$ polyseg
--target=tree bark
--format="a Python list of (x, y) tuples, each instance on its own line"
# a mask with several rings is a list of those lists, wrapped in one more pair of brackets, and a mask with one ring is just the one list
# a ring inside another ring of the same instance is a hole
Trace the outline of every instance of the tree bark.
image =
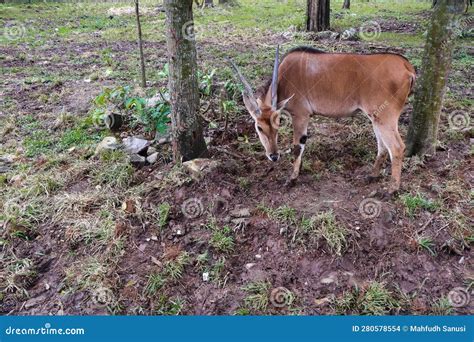
[(316, 32), (328, 30), (330, 29), (330, 0), (307, 0), (306, 25), (307, 31), (312, 31)]
[(175, 162), (190, 160), (204, 155), (207, 150), (198, 113), (199, 109), (199, 96), (197, 72), (197, 56), (195, 41), (186, 35), (186, 28), (193, 25), (192, 0), (165, 0), (164, 3), (166, 12), (167, 44), (169, 63), (169, 86), (171, 106), (172, 132), (172, 145)]
[(350, 9), (350, 0), (344, 0), (344, 2), (342, 8), (343, 9)]
[(425, 45), (422, 62), (422, 72), (416, 86), (413, 111), (408, 131), (407, 140), (407, 156), (415, 155), (434, 154), (438, 136), (438, 129), (443, 99), (445, 93), (447, 77), (451, 66), (452, 54), (454, 44), (454, 40), (452, 28), (455, 21), (463, 9), (464, 0), (437, 0), (432, 16)]
[(140, 55), (141, 77), (141, 85), (144, 89), (146, 86), (146, 81), (145, 62), (143, 48), (142, 33), (140, 20), (139, 7), (139, 0), (134, 0), (135, 4), (135, 9), (137, 25), (138, 41)]

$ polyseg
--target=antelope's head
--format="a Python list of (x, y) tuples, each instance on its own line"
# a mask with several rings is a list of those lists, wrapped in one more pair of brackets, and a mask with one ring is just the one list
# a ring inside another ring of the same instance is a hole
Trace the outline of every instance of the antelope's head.
[[(265, 101), (255, 96), (251, 86), (234, 63), (229, 60), (234, 70), (242, 83), (244, 87), (243, 94), (243, 100), (247, 110), (254, 120), (256, 131), (262, 144), (265, 149), (267, 158), (274, 162), (278, 161), (280, 156), (278, 148), (278, 131), (280, 123), (280, 117), (282, 112), (292, 97), (278, 103), (277, 95), (279, 62), (279, 47), (277, 47), (274, 67), (271, 85), (271, 103), (265, 103)], [(263, 99), (268, 98), (264, 94)]]

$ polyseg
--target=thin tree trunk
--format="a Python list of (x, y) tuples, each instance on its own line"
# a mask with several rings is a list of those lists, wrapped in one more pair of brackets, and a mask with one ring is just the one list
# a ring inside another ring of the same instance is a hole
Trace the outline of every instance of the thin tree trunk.
[(143, 48), (142, 34), (140, 18), (139, 7), (139, 0), (134, 0), (135, 2), (135, 9), (137, 25), (138, 39), (139, 48), (140, 54), (141, 78), (141, 85), (144, 89), (146, 86), (146, 81), (145, 62)]
[(166, 21), (167, 35), (166, 33), (169, 64), (169, 86), (171, 106), (172, 130), (172, 145), (175, 162), (190, 160), (204, 155), (207, 150), (198, 113), (199, 109), (199, 96), (197, 72), (197, 56), (195, 41), (189, 37), (185, 37), (185, 28), (193, 25), (192, 0), (165, 0), (164, 3), (167, 17)]
[(422, 71), (421, 76), (417, 83), (414, 101), (413, 112), (409, 127), (407, 138), (407, 156), (417, 155), (430, 154), (435, 152), (438, 135), (438, 129), (443, 99), (445, 92), (448, 73), (451, 66), (454, 39), (452, 29), (453, 24), (458, 14), (462, 13), (464, 0), (437, 0), (428, 31), (427, 38), (425, 45), (422, 62)]
[(350, 9), (350, 0), (344, 0), (344, 2), (342, 8), (343, 9)]
[(306, 27), (307, 31), (312, 31), (317, 32), (331, 29), (330, 28), (330, 0), (307, 0), (307, 9), (306, 16), (307, 18), (306, 23)]

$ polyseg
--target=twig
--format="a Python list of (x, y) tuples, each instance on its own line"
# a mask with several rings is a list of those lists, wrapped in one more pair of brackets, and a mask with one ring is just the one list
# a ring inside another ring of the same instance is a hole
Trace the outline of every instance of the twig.
[(227, 154), (239, 159), (246, 159), (246, 157), (238, 154), (234, 152), (226, 150), (226, 149), (221, 147), (215, 146), (214, 148), (219, 151), (223, 153)]

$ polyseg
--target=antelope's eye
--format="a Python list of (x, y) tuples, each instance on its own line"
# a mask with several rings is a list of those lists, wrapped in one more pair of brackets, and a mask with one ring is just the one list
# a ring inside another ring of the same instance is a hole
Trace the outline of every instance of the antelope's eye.
[(263, 132), (263, 131), (262, 127), (258, 126), (257, 127), (258, 131)]

